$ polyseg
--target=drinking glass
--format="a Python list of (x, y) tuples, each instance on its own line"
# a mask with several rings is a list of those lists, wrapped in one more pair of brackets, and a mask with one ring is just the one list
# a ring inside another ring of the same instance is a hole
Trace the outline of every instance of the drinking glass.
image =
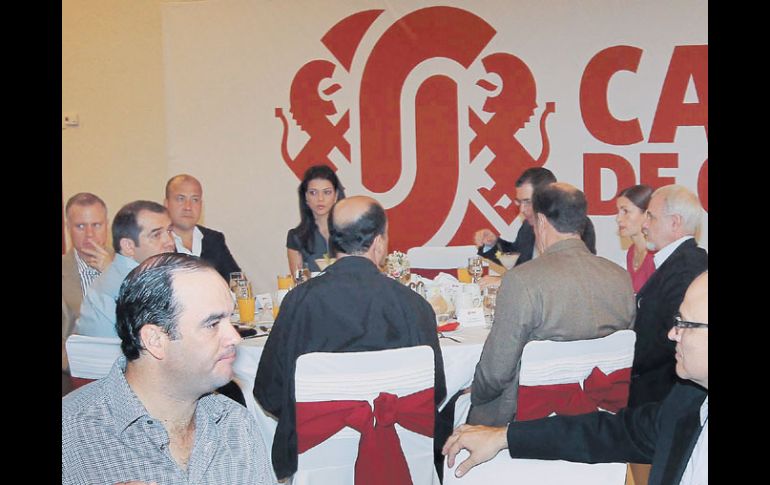
[(483, 301), (484, 305), (485, 313), (486, 314), (493, 317), (494, 315), (496, 304), (496, 298), (498, 290), (498, 287), (493, 286), (489, 286), (484, 289), (484, 297)]
[(247, 324), (254, 321), (255, 313), (255, 301), (248, 280), (244, 279), (237, 280), (237, 284), (235, 292), (239, 313), (239, 319), (241, 323)]
[(472, 278), (468, 271), (468, 267), (459, 267), (461, 268), (457, 268), (457, 277), (459, 282), (464, 283), (470, 283), (472, 282)]
[(482, 275), (483, 271), (482, 260), (478, 255), (474, 257), (468, 258), (468, 271), (472, 278), (472, 283), (478, 283)]
[(238, 285), (238, 281), (241, 280), (245, 279), (244, 273), (240, 272), (231, 272), (229, 282), (230, 290), (234, 293), (236, 292), (236, 288)]
[(285, 289), (287, 290), (292, 288), (293, 284), (293, 279), (291, 274), (287, 274), (285, 275), (278, 275), (277, 280), (278, 289), (282, 290)]

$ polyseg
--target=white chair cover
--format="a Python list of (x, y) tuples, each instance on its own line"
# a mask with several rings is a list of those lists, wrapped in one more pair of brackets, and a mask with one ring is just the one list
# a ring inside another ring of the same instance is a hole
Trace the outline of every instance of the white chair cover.
[[(632, 366), (636, 336), (634, 330), (621, 330), (602, 338), (576, 341), (532, 341), (526, 344), (522, 354), (519, 385), (547, 385), (580, 382), (589, 376), (594, 367), (599, 367), (605, 374)], [(573, 485), (621, 485), (625, 483), (627, 467), (626, 463), (586, 464), (555, 460), (512, 459), (504, 449), (494, 459), (475, 467), (462, 478), (455, 478), (453, 469), (444, 466), (444, 484), (487, 485), (504, 476), (515, 477), (517, 485), (560, 485), (566, 483)], [(470, 405), (469, 395), (459, 397), (455, 407), (455, 426), (465, 423)], [(463, 450), (456, 458), (455, 467), (469, 455)]]
[(467, 246), (455, 246), (439, 247), (423, 246), (410, 248), (407, 252), (407, 256), (411, 268), (424, 269), (449, 269), (463, 267), (467, 267), (469, 258), (477, 255), (477, 248), (471, 244)]
[(70, 376), (87, 379), (98, 379), (107, 375), (116, 359), (122, 354), (120, 347), (120, 339), (116, 337), (92, 337), (74, 334), (67, 339), (65, 344), (70, 367)]
[[(428, 345), (378, 351), (338, 353), (311, 353), (300, 356), (297, 360), (295, 378), (295, 396), (297, 402), (314, 402), (336, 400), (366, 400), (371, 404), (381, 391), (401, 396), (434, 387), (434, 352)], [(298, 470), (292, 478), (293, 485), (354, 485), (354, 469), (361, 434), (350, 428), (345, 428), (319, 445), (298, 456)], [(433, 439), (395, 425), (414, 485), (440, 485), (433, 461)]]

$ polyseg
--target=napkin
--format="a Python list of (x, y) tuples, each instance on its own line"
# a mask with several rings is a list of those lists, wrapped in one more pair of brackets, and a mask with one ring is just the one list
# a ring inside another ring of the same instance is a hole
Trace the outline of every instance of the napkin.
[(456, 321), (451, 321), (439, 326), (437, 326), (437, 331), (440, 332), (447, 332), (455, 330), (460, 326), (460, 323)]

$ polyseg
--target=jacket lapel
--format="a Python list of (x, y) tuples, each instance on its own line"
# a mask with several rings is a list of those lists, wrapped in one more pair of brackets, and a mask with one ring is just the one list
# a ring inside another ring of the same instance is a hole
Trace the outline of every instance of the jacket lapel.
[(678, 484), (682, 476), (698, 438), (700, 431), (699, 406), (693, 408), (690, 412), (680, 417), (675, 426), (672, 437), (671, 445), (668, 456), (662, 476), (660, 484)]

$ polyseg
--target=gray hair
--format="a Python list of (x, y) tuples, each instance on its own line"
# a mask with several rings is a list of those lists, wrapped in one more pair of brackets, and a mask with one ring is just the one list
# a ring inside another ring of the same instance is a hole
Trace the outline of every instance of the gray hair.
[(664, 201), (663, 210), (665, 215), (681, 215), (683, 230), (690, 235), (694, 235), (698, 228), (701, 218), (701, 205), (697, 196), (689, 189), (681, 185), (668, 185), (659, 188), (653, 193), (653, 197), (658, 196), (662, 197)]

